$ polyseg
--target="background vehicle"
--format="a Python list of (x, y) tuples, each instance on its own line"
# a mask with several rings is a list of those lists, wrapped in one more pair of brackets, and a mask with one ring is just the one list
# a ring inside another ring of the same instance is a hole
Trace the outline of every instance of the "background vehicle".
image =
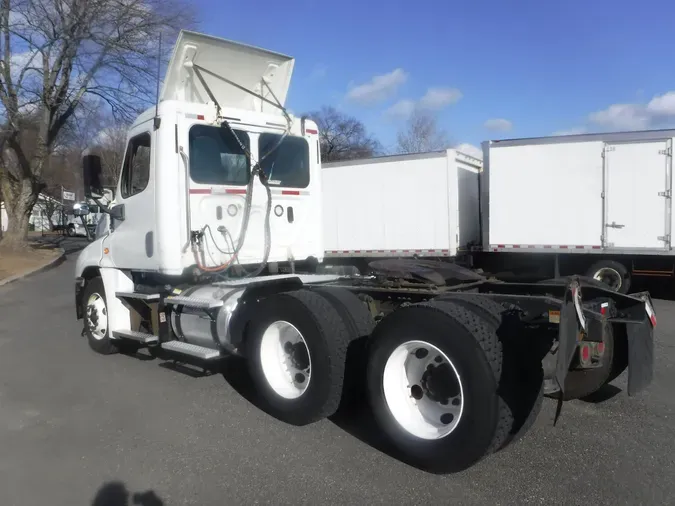
[[(544, 391), (566, 393), (568, 373), (610, 365), (615, 372), (630, 367), (629, 394), (645, 388), (652, 378), (654, 316), (649, 294), (622, 295), (575, 278), (537, 285), (514, 285), (489, 281), (471, 270), (450, 264), (437, 264), (437, 269), (396, 261), (383, 262), (370, 277), (320, 273), (324, 251), (321, 213), (323, 197), (318, 132), (313, 121), (291, 117), (284, 107), (294, 61), (291, 57), (186, 31), (179, 35), (156, 108), (142, 113), (129, 130), (128, 147), (114, 201), (109, 206), (101, 200), (100, 159), (88, 153), (82, 161), (86, 192), (108, 216), (100, 222), (95, 239), (79, 256), (76, 267), (75, 308), (91, 348), (102, 355), (147, 347), (152, 355), (213, 368), (224, 355), (245, 357), (263, 409), (282, 420), (301, 426), (335, 414), (350, 387), (363, 389), (379, 425), (407, 462), (435, 472), (460, 471), (521, 437), (536, 418)], [(632, 360), (605, 360), (604, 344), (610, 334), (630, 348)], [(74, 212), (86, 217), (89, 206), (81, 204)]]
[[(672, 244), (672, 146), (675, 130), (664, 130), (491, 141), (483, 143), (483, 163), (453, 150), (325, 164), (322, 173), (325, 191), (324, 218), (326, 257), (352, 258), (354, 264), (363, 265), (359, 259), (381, 257), (453, 257), (505, 279), (538, 280), (576, 273), (602, 281), (614, 290), (628, 294), (633, 276), (669, 277), (675, 274)], [(341, 198), (349, 188), (349, 205)], [(387, 192), (382, 191), (382, 181), (387, 182)]]

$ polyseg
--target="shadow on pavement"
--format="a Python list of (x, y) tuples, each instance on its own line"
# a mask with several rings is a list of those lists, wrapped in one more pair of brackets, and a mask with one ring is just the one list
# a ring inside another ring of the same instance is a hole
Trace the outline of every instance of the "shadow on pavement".
[(623, 390), (611, 384), (606, 384), (595, 392), (585, 397), (580, 399), (580, 400), (584, 402), (596, 404), (604, 402), (614, 397), (622, 392)]
[(152, 490), (132, 494), (123, 482), (116, 481), (104, 484), (97, 492), (92, 502), (92, 506), (130, 506), (134, 505), (141, 506), (164, 506), (163, 500)]
[[(376, 423), (365, 398), (363, 385), (358, 383), (361, 378), (359, 374), (345, 378), (345, 391), (343, 395), (343, 401), (337, 412), (328, 419), (332, 423), (342, 430), (376, 450), (396, 459), (401, 460), (397, 455), (395, 449), (388, 445)], [(230, 357), (222, 361), (221, 372), (226, 382), (241, 396), (258, 409), (265, 412), (258, 402), (258, 397), (250, 377), (245, 359), (236, 357)], [(347, 370), (353, 371), (357, 370), (348, 366)]]

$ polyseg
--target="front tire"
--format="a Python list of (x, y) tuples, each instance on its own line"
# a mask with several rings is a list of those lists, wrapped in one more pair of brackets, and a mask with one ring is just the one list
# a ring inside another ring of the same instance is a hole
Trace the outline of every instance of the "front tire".
[(260, 397), (261, 408), (276, 418), (294, 425), (304, 425), (318, 421), (335, 413), (341, 400), (345, 368), (345, 361), (350, 334), (341, 316), (331, 303), (319, 294), (304, 289), (298, 291), (275, 294), (259, 302), (255, 308), (255, 319), (250, 321), (246, 339), (246, 347), (250, 374)]
[(85, 287), (82, 302), (83, 306), (82, 310), (85, 334), (87, 338), (89, 346), (96, 352), (103, 355), (108, 355), (116, 353), (119, 351), (117, 344), (110, 339), (110, 332), (108, 322), (108, 314), (107, 303), (103, 281), (99, 276), (90, 280)]
[(471, 466), (491, 451), (497, 434), (500, 408), (497, 390), (502, 359), (497, 338), (490, 326), (464, 308), (449, 302), (430, 302), (402, 308), (386, 317), (376, 328), (372, 336), (368, 372), (368, 394), (373, 413), (384, 433), (401, 454), (402, 459), (419, 468), (438, 473), (458, 472)]

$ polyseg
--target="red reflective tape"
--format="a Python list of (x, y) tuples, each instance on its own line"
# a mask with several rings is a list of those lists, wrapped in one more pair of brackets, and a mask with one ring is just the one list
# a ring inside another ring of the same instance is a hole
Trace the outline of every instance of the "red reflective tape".
[(361, 253), (361, 250), (354, 250), (353, 253)]
[(189, 192), (191, 194), (211, 194), (211, 189), (190, 189)]
[(568, 249), (568, 246), (566, 245), (560, 245), (559, 248), (562, 249)]
[(317, 134), (318, 132), (317, 130), (313, 129), (307, 129), (304, 131), (308, 134)]
[(226, 194), (246, 194), (246, 189), (235, 189), (229, 188), (225, 190)]
[(204, 120), (205, 118), (205, 116), (203, 115), (197, 115), (197, 119), (200, 120)]
[(512, 248), (517, 249), (521, 248), (520, 247), (520, 245), (512, 245)]
[(298, 196), (300, 195), (300, 191), (296, 190), (282, 190), (281, 194), (284, 195), (291, 195)]
[(502, 244), (496, 246), (499, 248), (505, 248), (505, 245), (500, 245)]
[(441, 252), (446, 253), (450, 252), (449, 251), (448, 249), (442, 249)]
[(592, 246), (592, 249), (601, 249), (601, 246)]
[(576, 245), (575, 248), (578, 249), (584, 249), (585, 247), (586, 246)]

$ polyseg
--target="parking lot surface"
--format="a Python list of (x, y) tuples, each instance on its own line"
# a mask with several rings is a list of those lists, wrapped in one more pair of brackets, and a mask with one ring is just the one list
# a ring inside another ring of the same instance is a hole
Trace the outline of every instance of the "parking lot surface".
[(656, 367), (654, 383), (644, 392), (630, 399), (625, 392), (625, 373), (604, 393), (602, 402), (566, 402), (557, 427), (553, 427), (554, 401), (547, 400), (534, 428), (518, 443), (461, 474), (449, 476), (430, 475), (406, 465), (379, 451), (377, 433), (371, 430), (367, 411), (353, 411), (304, 428), (290, 427), (269, 417), (247, 399), (246, 380), (238, 361), (226, 364), (225, 373), (208, 376), (188, 375), (159, 360), (124, 355), (100, 356), (89, 349), (74, 311), (74, 256), (60, 267), (0, 289), (0, 505), (114, 505), (137, 504), (156, 505), (295, 504), (674, 504), (675, 496), (675, 302), (657, 300)]

